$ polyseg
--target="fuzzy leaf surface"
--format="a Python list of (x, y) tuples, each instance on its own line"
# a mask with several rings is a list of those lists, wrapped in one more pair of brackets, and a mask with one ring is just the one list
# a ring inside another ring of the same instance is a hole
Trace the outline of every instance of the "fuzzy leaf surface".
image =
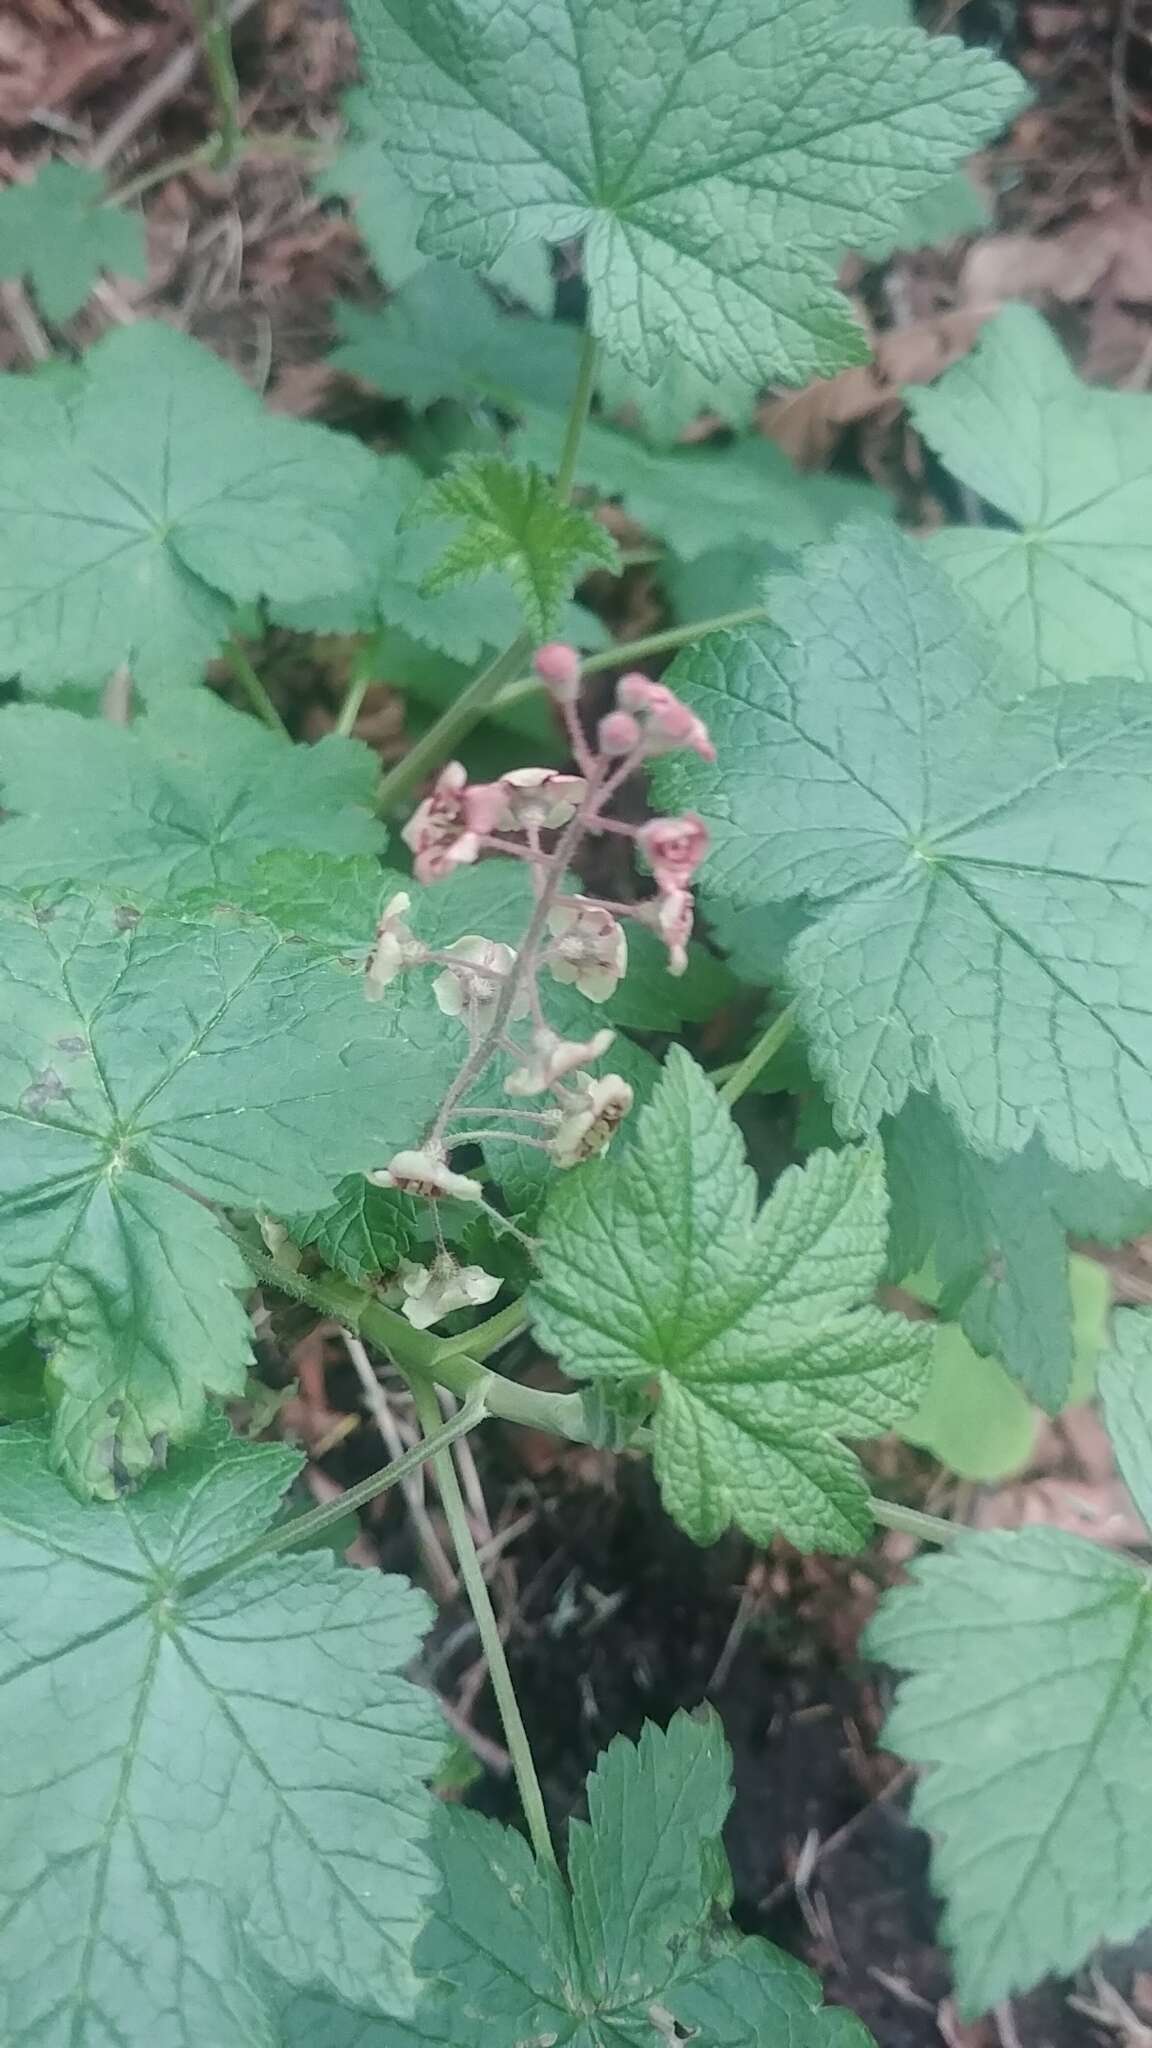
[(574, 1378), (659, 1384), (653, 1461), (667, 1510), (696, 1542), (713, 1542), (733, 1523), (761, 1543), (780, 1531), (801, 1547), (851, 1551), (865, 1540), (871, 1525), (864, 1473), (840, 1437), (876, 1435), (915, 1408), (926, 1378), (931, 1335), (925, 1327), (866, 1305), (884, 1262), (886, 1201), (880, 1158), (872, 1151), (823, 1152), (784, 1174), (757, 1215), (755, 1179), (730, 1113), (690, 1057), (674, 1047), (629, 1151), (571, 1175), (554, 1190), (546, 1210), (533, 1314), (543, 1339)]
[(1152, 514), (1152, 399), (1145, 395), (1084, 386), (1042, 316), (1030, 307), (1008, 306), (986, 326), (974, 354), (948, 371), (938, 384), (908, 392), (908, 404), (921, 433), (955, 476), (1013, 521), (1012, 526), (944, 528), (924, 545), (989, 618), (1005, 645), (1004, 686), (1008, 692), (1111, 674), (1145, 678), (1152, 663), (1152, 572), (1142, 538)]
[(1122, 1476), (1144, 1520), (1152, 1527), (1152, 1318), (1145, 1311), (1127, 1310), (1115, 1314), (1112, 1345), (1100, 1363), (1099, 1388), (1104, 1418)]
[(788, 2048), (867, 2048), (868, 2036), (853, 2015), (820, 2007), (818, 1983), (807, 1970), (760, 1939), (742, 1939), (719, 1918), (730, 1888), (719, 1832), (731, 1801), (730, 1758), (715, 1715), (693, 1719), (680, 1712), (665, 1731), (648, 1723), (636, 1744), (617, 1737), (588, 1780), (589, 1820), (571, 1823), (567, 1888), (554, 1874), (539, 1868), (520, 1835), (458, 1808), (445, 1816), (438, 1838), (445, 1890), (416, 1962), (444, 1988), (430, 1992), (410, 2025), (384, 2025), (305, 1997), (289, 2008), (284, 2022), (283, 2048), (422, 2048), (423, 2043), (459, 2044), (482, 2036), (487, 2048), (527, 2048), (527, 2043), (557, 2042), (568, 2048), (656, 2048), (697, 2035), (712, 2048), (747, 2048), (748, 2042), (788, 2044)]
[(364, 1004), (357, 976), (289, 945), (269, 926), (140, 919), (73, 899), (35, 911), (16, 899), (0, 907), (0, 984), (10, 1024), (0, 1056), (0, 1124), (3, 1128), (3, 1328), (31, 1323), (52, 1348), (47, 1380), (54, 1405), (53, 1455), (80, 1490), (111, 1495), (123, 1478), (151, 1469), (156, 1438), (184, 1439), (200, 1422), (206, 1393), (239, 1394), (250, 1354), (248, 1326), (238, 1295), (248, 1279), (244, 1262), (206, 1202), (287, 1214), (329, 1203), (342, 1176), (380, 1164), (398, 1146), (415, 1142), (442, 1086), (443, 1049), (428, 1021), (397, 1006)]
[(1091, 1542), (1049, 1528), (963, 1536), (947, 1553), (916, 1561), (912, 1584), (887, 1595), (867, 1639), (871, 1654), (908, 1673), (885, 1731), (886, 1745), (927, 1770), (913, 1799), (913, 1817), (937, 1838), (933, 1881), (948, 1903), (944, 1931), (954, 1950), (960, 2003), (969, 2015), (978, 2014), (1051, 1972), (1067, 1975), (1102, 1941), (1127, 1941), (1152, 1918), (1152, 1597), (1145, 1572)]
[(341, 1569), (320, 1551), (260, 1561), (199, 1591), (181, 1591), (180, 1578), (209, 1568), (263, 1531), (300, 1461), (282, 1447), (243, 1445), (219, 1424), (141, 1493), (99, 1510), (82, 1507), (49, 1468), (43, 1432), (26, 1425), (0, 1434), (0, 1539), (4, 1616), (0, 1662), (8, 1842), (0, 1884), (5, 1903), (0, 1944), (0, 2018), (10, 2048), (62, 2048), (65, 2043), (161, 2042), (174, 2048), (272, 2048), (269, 1972), (296, 1985), (321, 1983), (340, 1996), (409, 2010), (417, 1992), (411, 1954), (436, 1877), (425, 1848), (434, 1805), (424, 1786), (447, 1746), (434, 1699), (401, 1675), (431, 1618), (426, 1598), (398, 1578)]
[(900, 1281), (931, 1256), (940, 1283), (943, 1314), (957, 1317), (977, 1351), (998, 1357), (1033, 1399), (1053, 1414), (1065, 1404), (1071, 1381), (1074, 1341), (1067, 1244), (1069, 1231), (1117, 1245), (1152, 1225), (1152, 1195), (1108, 1171), (1076, 1177), (1051, 1159), (1035, 1137), (1018, 1153), (992, 1160), (965, 1145), (951, 1120), (933, 1099), (913, 1094), (884, 1133), (891, 1212), (890, 1274)]
[(103, 176), (70, 163), (54, 161), (43, 164), (29, 183), (13, 183), (0, 194), (0, 278), (28, 278), (41, 311), (50, 322), (67, 321), (81, 308), (101, 272), (112, 272), (143, 280), (147, 275), (147, 247), (143, 216), (103, 202), (105, 189)]
[(1152, 711), (1144, 685), (1108, 682), (1039, 692), (1004, 707), (991, 682), (997, 656), (948, 580), (896, 533), (860, 528), (837, 545), (808, 551), (802, 575), (772, 581), (766, 602), (777, 627), (714, 638), (675, 665), (674, 683), (710, 725), (722, 767), (712, 772), (671, 758), (656, 780), (663, 808), (693, 807), (707, 818), (714, 840), (704, 886), (739, 908), (802, 899), (813, 920), (788, 949), (784, 975), (797, 993), (799, 1020), (845, 1136), (870, 1131), (914, 1089), (936, 1089), (967, 1143), (992, 1156), (1021, 1150), (1036, 1132), (1053, 1156), (1078, 1173), (1112, 1166), (1135, 1182), (1147, 1178), (1145, 1133), (1152, 1114), (1152, 817), (1145, 797), (1152, 766)]
[(128, 728), (41, 706), (15, 706), (0, 713), (0, 799), (8, 816), (0, 826), (0, 864), (9, 887), (56, 882), (124, 889), (138, 902), (175, 901), (196, 890), (225, 889), (241, 880), (264, 854), (289, 851), (351, 856), (381, 850), (386, 834), (371, 812), (378, 771), (376, 756), (357, 742), (328, 736), (313, 747), (295, 746), (206, 693), (160, 701)]
[(268, 414), (237, 374), (194, 341), (166, 327), (141, 322), (98, 341), (78, 366), (0, 378), (0, 511), (7, 541), (0, 576), (0, 666), (33, 689), (100, 683), (125, 663), (142, 689), (197, 681), (233, 625), (237, 606), (263, 597), (301, 600), (352, 589), (367, 576), (374, 560), (362, 506), (377, 474), (377, 458), (346, 436)]
[(352, 15), (369, 96), (388, 123), (394, 160), (406, 179), (432, 202), (419, 239), (426, 250), (482, 265), (524, 239), (562, 241), (582, 233), (593, 328), (614, 354), (651, 382), (673, 352), (708, 374), (801, 381), (863, 356), (862, 336), (834, 282), (839, 253), (898, 225), (910, 201), (933, 188), (1023, 102), (1020, 81), (1002, 65), (947, 38), (845, 25), (840, 0), (687, 0), (671, 12), (661, 0), (354, 0)]
[(612, 536), (588, 512), (564, 502), (540, 470), (520, 467), (497, 456), (480, 456), (460, 461), (428, 485), (408, 516), (415, 521), (446, 522), (454, 529), (425, 578), (423, 588), (430, 595), (493, 570), (504, 572), (521, 599), (529, 628), (541, 640), (549, 634), (579, 578), (594, 566), (616, 570), (620, 552)]

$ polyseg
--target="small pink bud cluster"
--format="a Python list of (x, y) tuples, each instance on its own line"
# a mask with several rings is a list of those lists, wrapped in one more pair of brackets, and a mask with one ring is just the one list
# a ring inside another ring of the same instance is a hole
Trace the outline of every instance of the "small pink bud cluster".
[[(428, 1201), (485, 1202), (482, 1182), (452, 1168), (455, 1147), (503, 1139), (540, 1148), (558, 1167), (571, 1168), (603, 1151), (632, 1106), (632, 1089), (620, 1074), (588, 1071), (615, 1043), (610, 1028), (569, 1039), (552, 1029), (543, 1009), (542, 984), (545, 975), (598, 1005), (612, 998), (628, 968), (628, 945), (622, 919), (630, 917), (654, 930), (666, 945), (671, 973), (685, 972), (694, 913), (692, 883), (709, 846), (707, 828), (695, 814), (654, 818), (638, 827), (608, 814), (612, 798), (645, 761), (684, 747), (711, 761), (716, 755), (705, 726), (668, 688), (635, 671), (620, 678), (614, 707), (599, 722), (593, 748), (576, 717), (582, 667), (577, 650), (557, 642), (537, 650), (536, 669), (563, 715), (578, 774), (538, 766), (512, 770), (490, 783), (471, 783), (461, 762), (447, 763), (403, 830), (418, 882), (432, 884), (491, 851), (522, 860), (531, 870), (534, 909), (518, 947), (471, 932), (438, 949), (425, 945), (407, 923), (412, 899), (402, 891), (387, 903), (366, 969), (366, 993), (377, 1001), (396, 977), (418, 967), (437, 966), (432, 992), (441, 1013), (465, 1027), (468, 1050), (421, 1147), (399, 1153), (369, 1179)], [(656, 895), (635, 905), (566, 893), (566, 870), (583, 836), (607, 831), (635, 841), (655, 882)], [(437, 1223), (440, 1254), (432, 1269), (410, 1268), (400, 1275), (404, 1314), (421, 1328), (458, 1307), (489, 1300), (497, 1283), (477, 1268), (458, 1268), (448, 1255)], [(503, 1059), (502, 1106), (474, 1108), (477, 1084), (496, 1060)], [(526, 1038), (516, 1032), (524, 1019), (531, 1020)]]

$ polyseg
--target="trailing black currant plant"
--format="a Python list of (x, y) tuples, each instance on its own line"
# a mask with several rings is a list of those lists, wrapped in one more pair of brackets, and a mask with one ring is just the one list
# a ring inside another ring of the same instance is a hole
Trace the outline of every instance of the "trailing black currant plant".
[[(856, 1447), (893, 1430), (971, 1478), (1012, 1468), (1033, 1421), (1096, 1389), (1132, 1497), (1152, 1517), (1152, 1317), (1129, 1310), (1106, 1331), (1100, 1268), (1068, 1254), (1069, 1235), (1118, 1243), (1152, 1224), (1152, 399), (1083, 388), (1038, 313), (1004, 306), (969, 358), (909, 399), (916, 427), (982, 517), (914, 541), (874, 486), (800, 475), (751, 425), (760, 388), (824, 377), (868, 356), (837, 266), (964, 231), (980, 213), (960, 166), (1025, 103), (1004, 63), (912, 26), (904, 0), (349, 0), (363, 72), (342, 145), (299, 145), (326, 203), (351, 205), (387, 293), (334, 311), (336, 366), (394, 402), (382, 446), (274, 414), (229, 365), (167, 323), (125, 324), (81, 352), (68, 329), (102, 270), (144, 272), (142, 195), (194, 161), (223, 168), (293, 140), (245, 133), (223, 8), (198, 9), (218, 121), (189, 157), (112, 178), (63, 157), (0, 197), (0, 275), (16, 282), (32, 364), (0, 378), (0, 884), (3, 1319), (0, 1358), (0, 1698), (7, 1830), (0, 1865), (0, 2037), (7, 2048), (594, 2048), (850, 2047), (867, 2037), (795, 1961), (735, 1929), (721, 1835), (732, 1787), (719, 1721), (703, 1710), (609, 1745), (559, 1853), (451, 1451), (492, 1416), (650, 1459), (667, 1514), (690, 1536), (854, 1553), (880, 1523), (927, 1546), (872, 1628), (871, 1653), (902, 1675), (885, 1740), (916, 1766), (963, 2010), (974, 2015), (1152, 1921), (1152, 1602), (1144, 1563), (1046, 1527), (977, 1535), (878, 1494)], [(324, 1539), (428, 1462), (494, 1686), (525, 1830), (435, 1799), (449, 1734), (435, 1698), (410, 1675), (431, 1607), (405, 1580), (341, 1565)], [(280, 1297), (342, 1327), (408, 1384), (423, 1436), (329, 1507), (284, 1510), (300, 1458), (237, 1427), (254, 1364), (253, 1314)], [(294, 743), (269, 688), (270, 630), (341, 635), (357, 649), (334, 735)], [(629, 568), (606, 503), (643, 531), (667, 623), (621, 644), (583, 598)], [(750, 1090), (802, 1094), (793, 1164), (763, 1193), (732, 1112)], [(352, 732), (373, 677), (404, 683), (414, 743), (387, 772)], [(544, 1392), (500, 1365), (530, 1328), (571, 1385)], [(724, 1007), (755, 1024), (722, 1067), (694, 1028)], [(552, 318), (558, 271), (584, 279), (583, 328)], [(936, 1311), (916, 1319), (877, 1302), (888, 1281)], [(726, 443), (681, 438), (704, 411), (727, 425)]]

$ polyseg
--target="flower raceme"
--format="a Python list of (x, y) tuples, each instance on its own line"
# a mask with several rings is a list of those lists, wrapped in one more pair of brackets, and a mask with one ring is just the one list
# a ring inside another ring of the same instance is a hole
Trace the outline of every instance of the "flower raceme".
[[(440, 950), (425, 945), (407, 921), (412, 899), (401, 891), (384, 908), (366, 970), (366, 994), (378, 1001), (398, 975), (436, 965), (433, 996), (442, 1014), (466, 1025), (468, 1049), (420, 1147), (399, 1153), (369, 1179), (430, 1202), (439, 1252), (432, 1268), (411, 1268), (400, 1277), (404, 1315), (424, 1328), (456, 1308), (491, 1300), (498, 1284), (480, 1268), (460, 1268), (447, 1253), (435, 1206), (445, 1198), (486, 1204), (483, 1183), (451, 1165), (456, 1148), (505, 1141), (537, 1148), (563, 1170), (603, 1152), (632, 1107), (633, 1091), (621, 1075), (590, 1072), (615, 1042), (612, 1030), (598, 1030), (585, 1040), (565, 1038), (548, 1023), (542, 991), (547, 979), (572, 987), (594, 1004), (610, 999), (628, 968), (628, 945), (622, 920), (630, 917), (654, 930), (667, 948), (669, 972), (684, 973), (693, 921), (692, 881), (708, 849), (708, 830), (695, 814), (652, 819), (638, 827), (608, 814), (613, 797), (645, 761), (681, 747), (715, 758), (707, 728), (668, 688), (634, 671), (624, 676), (591, 745), (576, 716), (581, 660), (576, 650), (555, 642), (538, 650), (535, 667), (563, 718), (579, 773), (536, 767), (512, 770), (490, 783), (471, 783), (461, 762), (447, 763), (403, 830), (418, 881), (430, 885), (490, 852), (522, 860), (531, 868), (534, 908), (517, 946), (469, 932)], [(568, 869), (585, 836), (609, 832), (635, 842), (655, 880), (656, 896), (634, 904), (569, 893)], [(513, 1100), (482, 1107), (475, 1102), (479, 1085), (499, 1061), (503, 1076), (491, 1092)], [(496, 1226), (516, 1230), (510, 1220), (491, 1209)]]

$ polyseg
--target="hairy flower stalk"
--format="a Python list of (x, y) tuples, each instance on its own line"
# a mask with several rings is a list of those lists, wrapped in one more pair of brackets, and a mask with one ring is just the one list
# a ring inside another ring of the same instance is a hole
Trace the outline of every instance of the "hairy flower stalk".
[[(632, 1089), (620, 1074), (593, 1075), (588, 1069), (609, 1052), (615, 1033), (602, 1029), (583, 1041), (565, 1039), (548, 1021), (541, 977), (572, 987), (594, 1004), (608, 1001), (627, 970), (628, 950), (622, 919), (631, 918), (654, 929), (667, 946), (670, 973), (684, 972), (693, 918), (691, 882), (708, 846), (707, 828), (696, 816), (657, 817), (638, 827), (607, 814), (620, 787), (646, 760), (684, 746), (711, 760), (715, 753), (704, 725), (665, 687), (633, 671), (618, 684), (616, 707), (600, 720), (594, 746), (584, 736), (576, 710), (580, 665), (576, 651), (556, 643), (539, 651), (536, 664), (563, 717), (579, 774), (534, 767), (510, 771), (494, 783), (470, 784), (462, 763), (449, 762), (404, 829), (418, 879), (431, 884), (490, 852), (518, 856), (531, 870), (534, 902), (523, 938), (516, 947), (472, 932), (437, 950), (424, 947), (406, 921), (411, 901), (402, 893), (387, 904), (367, 971), (366, 992), (377, 1000), (394, 977), (434, 963), (442, 969), (432, 986), (439, 1009), (466, 1025), (470, 1046), (418, 1150), (400, 1154), (370, 1178), (436, 1203), (446, 1197), (483, 1202), (482, 1183), (452, 1170), (451, 1152), (463, 1143), (513, 1141), (543, 1150), (558, 1169), (573, 1167), (603, 1151), (632, 1107)], [(634, 905), (569, 893), (569, 867), (584, 837), (607, 830), (635, 841), (656, 883), (656, 896)], [(464, 1301), (463, 1289), (487, 1284), (476, 1268), (458, 1269), (442, 1249), (433, 1285), (405, 1284), (416, 1314), (433, 1318)], [(479, 1113), (467, 1099), (496, 1058), (516, 1060), (502, 1087), (511, 1098), (551, 1097), (551, 1106), (527, 1112), (510, 1104)], [(526, 1041), (513, 1031), (522, 1018), (531, 1022)], [(480, 1113), (484, 1129), (467, 1126)], [(503, 1228), (517, 1228), (491, 1211)]]

